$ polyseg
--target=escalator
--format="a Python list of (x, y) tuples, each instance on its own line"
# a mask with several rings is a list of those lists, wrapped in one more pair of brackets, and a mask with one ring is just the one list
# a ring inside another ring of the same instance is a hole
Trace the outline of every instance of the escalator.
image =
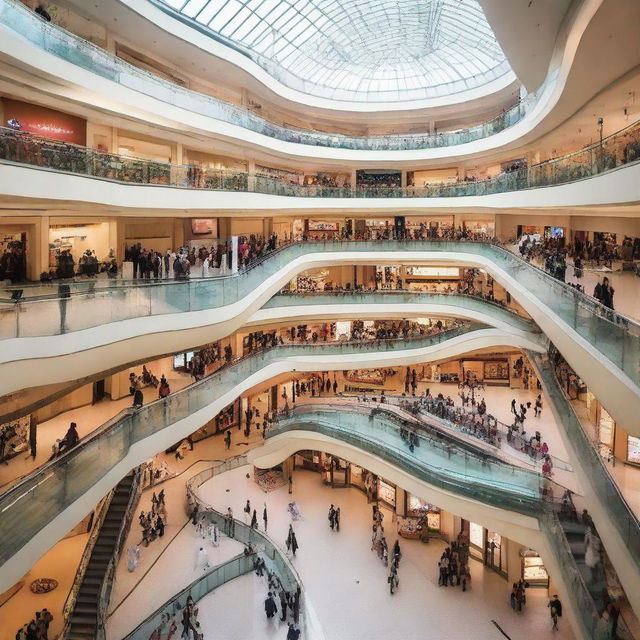
[(75, 600), (68, 622), (66, 636), (67, 640), (91, 640), (97, 638), (97, 630), (100, 614), (99, 607), (104, 584), (108, 577), (111, 562), (119, 554), (121, 541), (124, 539), (130, 523), (131, 513), (130, 505), (136, 493), (135, 473), (132, 472), (120, 481), (115, 488), (105, 517), (100, 529)]

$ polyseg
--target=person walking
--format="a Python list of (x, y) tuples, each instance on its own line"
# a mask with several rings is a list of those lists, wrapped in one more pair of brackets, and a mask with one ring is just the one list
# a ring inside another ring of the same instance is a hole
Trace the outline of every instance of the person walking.
[(265, 612), (268, 619), (271, 619), (277, 612), (277, 607), (271, 592), (268, 592), (268, 595), (264, 602)]
[(247, 498), (246, 504), (243, 510), (244, 514), (245, 522), (245, 524), (249, 524), (249, 520), (251, 515), (251, 511), (250, 502)]
[(263, 517), (262, 515), (264, 527), (265, 532), (267, 532), (268, 526), (268, 515), (266, 501), (264, 504), (263, 513)]
[(281, 621), (286, 621), (287, 616), (288, 596), (287, 592), (282, 588), (279, 595), (280, 599), (281, 611)]
[(329, 525), (332, 531), (334, 530), (335, 524), (335, 511), (333, 503), (332, 505), (331, 503), (328, 514)]
[(289, 526), (289, 530), (286, 542), (287, 550), (291, 550), (294, 557), (299, 546), (297, 540), (296, 535), (291, 524)]
[(227, 430), (225, 434), (225, 438), (224, 438), (226, 449), (227, 450), (229, 450), (231, 445), (231, 431)]
[(253, 509), (253, 512), (251, 520), (251, 525), (250, 523), (251, 528), (257, 530), (258, 528), (258, 521), (256, 509)]
[(300, 636), (300, 629), (298, 628), (296, 623), (289, 623), (289, 625), (286, 640), (299, 640)]
[(552, 598), (547, 605), (550, 610), (550, 614), (552, 621), (552, 630), (558, 630), (558, 618), (562, 616), (562, 605), (559, 599), (557, 594), (554, 594)]
[(232, 508), (228, 507), (227, 513), (225, 519), (225, 531), (229, 537), (233, 538), (235, 534), (235, 522), (233, 516)]

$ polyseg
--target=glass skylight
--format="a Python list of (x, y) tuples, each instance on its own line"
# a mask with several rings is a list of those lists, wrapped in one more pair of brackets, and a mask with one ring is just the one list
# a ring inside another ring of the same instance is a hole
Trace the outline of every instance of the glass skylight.
[(511, 69), (491, 29), (477, 0), (157, 0), (205, 27), (218, 38), (241, 50), (287, 86), (313, 95), (339, 100), (374, 101), (412, 100), (448, 95), (475, 88), (511, 73)]

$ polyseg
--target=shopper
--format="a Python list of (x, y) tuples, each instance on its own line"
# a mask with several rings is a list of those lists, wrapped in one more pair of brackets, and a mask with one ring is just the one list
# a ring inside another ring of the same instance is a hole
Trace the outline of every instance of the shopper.
[(293, 556), (295, 556), (296, 552), (299, 547), (297, 540), (296, 535), (291, 524), (290, 523), (288, 534), (286, 541), (287, 550), (292, 552)]
[(281, 621), (286, 621), (287, 615), (288, 600), (288, 596), (287, 592), (282, 588), (279, 595), (280, 599), (281, 611)]
[(557, 594), (554, 594), (552, 598), (547, 605), (550, 610), (550, 614), (552, 621), (552, 630), (558, 630), (558, 618), (562, 616), (562, 605), (559, 599)]
[(271, 592), (268, 592), (268, 595), (264, 602), (265, 612), (268, 619), (271, 619), (277, 612), (277, 607)]

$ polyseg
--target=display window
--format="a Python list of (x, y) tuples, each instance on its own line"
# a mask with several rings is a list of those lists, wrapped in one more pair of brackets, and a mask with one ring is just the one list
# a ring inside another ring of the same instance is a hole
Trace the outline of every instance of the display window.
[(636, 464), (640, 464), (640, 438), (632, 436), (628, 436), (627, 447), (627, 461)]
[(485, 563), (498, 571), (506, 573), (507, 569), (507, 548), (506, 539), (503, 539), (501, 535), (495, 532), (487, 531), (487, 541)]
[(469, 521), (469, 541), (471, 545), (481, 550), (484, 549), (484, 528), (480, 525)]
[(396, 490), (395, 485), (386, 482), (380, 478), (378, 480), (378, 499), (384, 502), (395, 510), (396, 502)]
[(613, 446), (615, 427), (615, 422), (608, 412), (601, 405), (600, 407), (598, 426), (598, 437), (600, 444), (610, 448)]

